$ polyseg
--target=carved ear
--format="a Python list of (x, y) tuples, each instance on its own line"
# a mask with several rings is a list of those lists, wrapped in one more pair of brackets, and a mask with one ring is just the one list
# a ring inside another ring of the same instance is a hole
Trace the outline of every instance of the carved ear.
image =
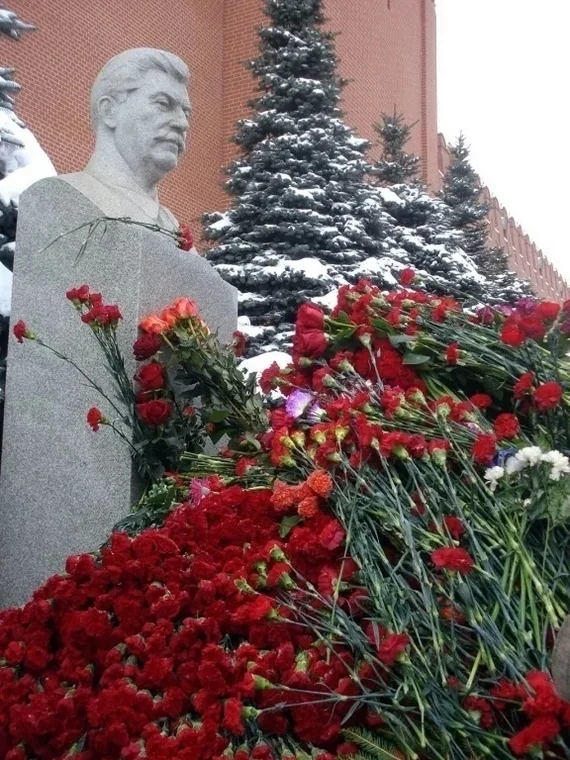
[(104, 95), (99, 100), (97, 106), (100, 118), (101, 121), (108, 127), (112, 129), (116, 127), (116, 114), (117, 102), (111, 95)]

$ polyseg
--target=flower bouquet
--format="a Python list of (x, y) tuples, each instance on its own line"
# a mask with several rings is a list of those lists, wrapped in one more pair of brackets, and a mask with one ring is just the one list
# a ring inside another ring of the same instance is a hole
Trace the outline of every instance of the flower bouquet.
[[(566, 359), (570, 306), (526, 301), (505, 313), (487, 308), (466, 314), (454, 300), (406, 288), (386, 294), (365, 281), (342, 288), (330, 316), (312, 303), (300, 307), (290, 367), (270, 366), (260, 378), (264, 398), (240, 374), (235, 356), (219, 344), (190, 303), (182, 300), (144, 321), (134, 351), (139, 363), (134, 388), (115, 349), (119, 314), (84, 288), (68, 294), (101, 343), (123, 401), (122, 409), (89, 410), (91, 427), (110, 426), (124, 438), (150, 485), (144, 499), (98, 552), (69, 558), (64, 573), (48, 580), (24, 607), (0, 613), (0, 758), (25, 759), (333, 760), (337, 758), (456, 760), (521, 757), (570, 757), (570, 706), (557, 692), (548, 671), (553, 641), (570, 607), (570, 365)], [(203, 452), (205, 438), (226, 442), (217, 454)], [(24, 325), (18, 325), (19, 338), (39, 339)]]

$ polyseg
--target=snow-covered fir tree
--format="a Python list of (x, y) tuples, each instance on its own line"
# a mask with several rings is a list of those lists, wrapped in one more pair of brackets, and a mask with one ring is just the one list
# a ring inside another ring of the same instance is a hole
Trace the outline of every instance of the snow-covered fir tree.
[(482, 185), (470, 162), (470, 150), (464, 135), (460, 134), (456, 142), (449, 147), (450, 155), (450, 163), (445, 173), (443, 186), (440, 196), (450, 209), (450, 217), (453, 227), (462, 231), (464, 238), (463, 248), (477, 266), (491, 276), (505, 274), (508, 270), (508, 259), (503, 249), (489, 248), (488, 243), (488, 221), (489, 205), (481, 200)]
[(370, 172), (377, 185), (386, 186), (408, 183), (417, 183), (419, 180), (420, 160), (418, 156), (405, 150), (409, 141), (415, 124), (407, 124), (404, 115), (395, 111), (392, 115), (382, 114), (381, 120), (372, 126), (378, 136), (382, 152), (381, 159), (373, 164)]
[(240, 122), (235, 139), (243, 154), (231, 165), (226, 186), (235, 203), (228, 213), (206, 216), (205, 237), (217, 243), (208, 256), (221, 275), (240, 290), (240, 312), (252, 322), (248, 331), (253, 352), (287, 343), (297, 308), (303, 301), (324, 295), (353, 277), (360, 261), (375, 260), (387, 253), (384, 230), (387, 220), (377, 193), (365, 182), (367, 141), (358, 138), (343, 120), (340, 105), (341, 82), (337, 74), (333, 35), (323, 30), (322, 0), (266, 0), (265, 10), (270, 22), (260, 30), (261, 54), (250, 65), (258, 81), (260, 94), (253, 103), (254, 115)]
[[(13, 78), (14, 71), (11, 67), (0, 65), (0, 435), (1, 431), (1, 413), (4, 385), (5, 364), (7, 348), (9, 315), (11, 303), (12, 271), (19, 194), (38, 179), (56, 174), (51, 162), (32, 133), (17, 116), (14, 110), (15, 98), (21, 87)], [(0, 5), (0, 45), (7, 38), (18, 41), (23, 33), (33, 30), (33, 26), (22, 21), (16, 13)]]
[[(410, 129), (397, 115), (383, 158), (372, 170), (365, 154), (369, 145), (344, 124), (340, 103), (341, 86), (334, 47), (334, 35), (323, 31), (323, 0), (266, 0), (265, 10), (270, 23), (260, 29), (261, 53), (251, 64), (261, 93), (252, 103), (253, 115), (239, 123), (235, 139), (242, 153), (230, 166), (226, 187), (234, 201), (230, 211), (205, 215), (205, 238), (215, 243), (208, 256), (221, 275), (240, 290), (240, 327), (249, 336), (248, 356), (288, 346), (297, 306), (309, 299), (325, 298), (340, 285), (364, 276), (384, 287), (398, 286), (397, 272), (410, 265), (418, 270), (426, 285), (443, 293), (468, 295), (486, 301), (502, 300), (504, 294), (480, 274), (458, 246), (459, 234), (450, 228), (444, 202), (433, 198), (416, 178), (418, 159), (404, 151)], [(388, 179), (407, 180), (399, 185), (374, 187), (368, 180), (371, 172)]]
[(391, 255), (407, 262), (416, 269), (427, 287), (443, 293), (457, 295), (490, 303), (512, 302), (529, 293), (526, 283), (504, 272), (498, 277), (478, 267), (465, 250), (466, 242), (464, 230), (456, 225), (453, 210), (442, 199), (432, 196), (420, 177), (420, 158), (407, 150), (413, 126), (407, 124), (403, 115), (396, 112), (392, 115), (383, 114), (375, 129), (379, 136), (382, 150), (381, 159), (372, 164), (370, 172), (373, 182), (377, 185), (386, 209), (394, 221), (388, 232)]

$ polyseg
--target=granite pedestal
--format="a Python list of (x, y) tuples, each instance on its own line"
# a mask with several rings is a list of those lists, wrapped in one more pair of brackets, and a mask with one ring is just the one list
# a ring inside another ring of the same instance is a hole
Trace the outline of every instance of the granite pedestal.
[[(0, 483), (0, 608), (24, 603), (35, 589), (53, 573), (62, 571), (67, 555), (98, 549), (118, 519), (127, 514), (135, 495), (136, 478), (127, 446), (107, 427), (95, 433), (86, 425), (86, 410), (95, 405), (111, 417), (107, 402), (88, 386), (76, 370), (30, 340), (19, 346), (12, 336), (9, 349), (2, 468)], [(178, 249), (170, 237), (135, 226), (112, 222), (103, 235), (98, 231), (79, 262), (76, 257), (87, 230), (70, 233), (45, 249), (57, 236), (103, 214), (88, 198), (63, 180), (52, 178), (36, 183), (21, 196), (14, 273), (12, 324), (21, 319), (44, 341), (73, 360), (108, 391), (113, 391), (97, 341), (64, 295), (68, 289), (85, 283), (102, 294), (106, 303), (118, 303), (124, 318), (117, 330), (129, 374), (136, 368), (131, 351), (139, 319), (181, 296), (195, 299), (207, 324), (219, 333), (220, 340), (230, 342), (237, 319), (237, 291), (222, 280), (204, 258)]]

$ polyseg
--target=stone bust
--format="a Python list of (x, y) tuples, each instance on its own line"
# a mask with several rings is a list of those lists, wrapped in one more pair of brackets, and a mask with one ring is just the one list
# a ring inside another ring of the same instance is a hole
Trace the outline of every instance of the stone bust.
[(150, 48), (138, 48), (125, 51), (110, 59), (98, 74), (91, 91), (91, 121), (95, 136), (95, 148), (85, 170), (60, 177), (91, 200), (106, 216), (129, 217), (139, 222), (154, 223), (169, 229), (177, 229), (178, 223), (172, 213), (160, 204), (157, 191), (160, 181), (176, 167), (185, 147), (191, 108), (187, 90), (189, 75), (188, 67), (180, 58), (169, 52)]

